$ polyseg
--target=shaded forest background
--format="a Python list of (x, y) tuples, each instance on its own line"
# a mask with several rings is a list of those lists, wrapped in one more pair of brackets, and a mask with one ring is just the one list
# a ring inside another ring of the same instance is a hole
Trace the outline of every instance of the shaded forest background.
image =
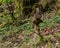
[[(60, 4), (60, 0), (0, 0), (0, 48), (60, 48), (60, 7), (58, 10), (57, 5), (59, 8)], [(36, 8), (34, 7), (36, 6), (40, 5), (38, 6), (42, 5), (44, 7), (40, 8), (41, 10), (42, 18), (43, 22), (39, 24), (39, 28), (41, 33), (44, 38), (41, 38), (38, 34), (34, 33), (34, 28), (33, 24), (34, 18), (34, 12)], [(57, 2), (57, 4), (56, 5), (53, 3)]]

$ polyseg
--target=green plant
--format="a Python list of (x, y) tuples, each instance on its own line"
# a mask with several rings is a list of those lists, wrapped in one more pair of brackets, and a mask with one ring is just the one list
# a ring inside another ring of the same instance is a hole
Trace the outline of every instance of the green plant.
[(58, 23), (60, 24), (60, 19), (59, 15), (57, 16), (55, 16), (54, 20)]

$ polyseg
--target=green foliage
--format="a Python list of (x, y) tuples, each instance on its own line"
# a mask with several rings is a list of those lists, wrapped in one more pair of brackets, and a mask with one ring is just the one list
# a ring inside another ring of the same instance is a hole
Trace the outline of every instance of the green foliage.
[(59, 16), (55, 16), (54, 20), (58, 23), (60, 24), (60, 16), (58, 15)]
[(41, 30), (42, 30), (46, 27), (53, 28), (54, 26), (54, 22), (56, 22), (52, 19), (48, 19), (50, 20), (45, 20), (44, 22), (39, 24)]
[(10, 3), (15, 1), (13, 0), (1, 0), (0, 2), (5, 3)]
[(10, 0), (2, 0), (2, 3), (10, 3), (12, 1)]

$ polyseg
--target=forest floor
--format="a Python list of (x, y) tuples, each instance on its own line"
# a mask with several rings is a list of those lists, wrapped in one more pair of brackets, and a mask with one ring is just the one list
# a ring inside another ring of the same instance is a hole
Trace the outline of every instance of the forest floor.
[[(45, 19), (41, 24), (39, 24), (40, 32), (42, 36), (40, 36), (34, 32), (34, 28), (33, 28), (32, 22), (31, 22), (32, 19), (31, 18), (27, 19), (27, 23), (24, 24), (19, 26), (16, 26), (16, 25), (15, 26), (8, 23), (3, 22), (0, 26), (0, 48), (60, 48), (60, 16), (59, 15), (57, 15), (53, 17), (50, 15), (49, 17), (51, 16), (52, 18), (49, 19)], [(53, 18), (53, 19), (52, 19)], [(3, 20), (4, 20), (4, 19)]]
[(0, 39), (0, 48), (60, 48), (60, 24), (57, 24), (53, 27), (55, 28), (49, 28), (47, 27), (43, 29), (45, 30), (40, 31), (42, 36), (44, 37), (42, 38), (37, 34), (33, 32), (28, 32), (21, 30), (15, 33), (10, 33), (10, 34), (6, 36), (4, 35), (0, 35), (0, 38), (2, 37), (2, 40)]

